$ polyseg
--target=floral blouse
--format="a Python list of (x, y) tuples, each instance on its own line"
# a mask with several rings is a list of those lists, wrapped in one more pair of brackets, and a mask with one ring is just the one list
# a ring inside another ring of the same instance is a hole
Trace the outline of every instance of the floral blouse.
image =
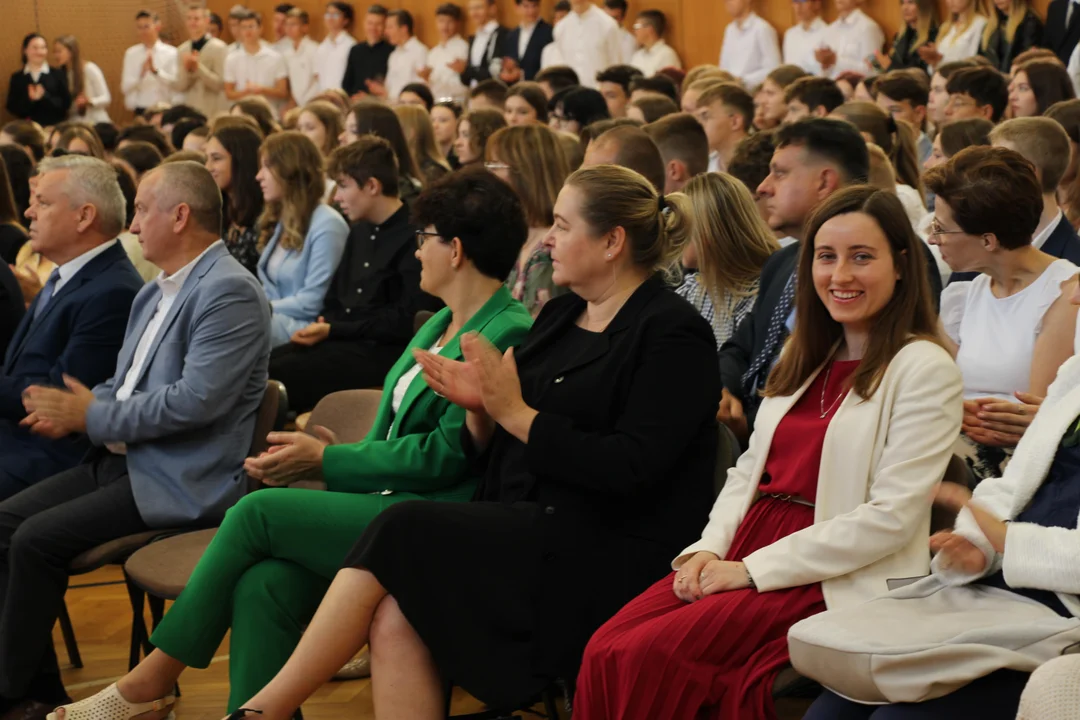
[(748, 295), (740, 296), (726, 292), (722, 299), (722, 307), (715, 307), (698, 272), (693, 272), (686, 275), (682, 284), (676, 289), (676, 293), (688, 300), (712, 327), (718, 348), (732, 336), (737, 326), (753, 308), (759, 288), (759, 281), (755, 280)]
[(231, 225), (224, 239), (227, 247), (233, 257), (254, 275), (261, 254), (257, 247), (258, 233), (256, 227), (242, 228), (235, 225)]
[(552, 263), (549, 249), (540, 243), (529, 257), (522, 263), (518, 263), (511, 271), (505, 284), (510, 291), (513, 298), (519, 300), (534, 318), (538, 315), (544, 304), (550, 299), (565, 293), (566, 289), (552, 284)]

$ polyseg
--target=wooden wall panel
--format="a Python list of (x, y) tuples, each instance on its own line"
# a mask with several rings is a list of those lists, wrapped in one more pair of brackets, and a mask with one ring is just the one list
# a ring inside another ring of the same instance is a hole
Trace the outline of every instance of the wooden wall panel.
[[(0, 28), (0, 96), (6, 97), (8, 78), (19, 66), (18, 48), (24, 35), (36, 29), (51, 40), (60, 34), (73, 33), (80, 38), (84, 56), (102, 66), (114, 96), (112, 116), (122, 121), (127, 119), (119, 92), (120, 68), (124, 49), (136, 42), (133, 17), (138, 8), (148, 7), (164, 14), (166, 37), (176, 43), (186, 38), (180, 11), (181, 0), (1, 0), (5, 19)], [(669, 23), (668, 40), (678, 51), (686, 66), (717, 62), (725, 25), (730, 21), (721, 0), (630, 0), (630, 16), (649, 8), (661, 9), (667, 15)], [(407, 8), (415, 15), (419, 37), (429, 46), (437, 41), (433, 11), (442, 0), (381, 0), (388, 8)], [(890, 39), (900, 24), (899, 0), (870, 0), (864, 8), (881, 25)], [(781, 32), (793, 23), (791, 0), (757, 0), (756, 10)], [(313, 36), (321, 40), (323, 4), (320, 0), (293, 0), (311, 14)], [(500, 21), (509, 27), (518, 24), (514, 0), (498, 0)], [(248, 0), (249, 6), (269, 17), (276, 0)], [(211, 8), (224, 17), (232, 4), (231, 0), (210, 0)], [(824, 16), (831, 21), (836, 15), (834, 0), (826, 0)], [(1049, 0), (1033, 0), (1033, 7), (1044, 17)], [(542, 0), (543, 15), (550, 20), (554, 0)], [(355, 2), (361, 20), (367, 2)], [(945, 0), (938, 0), (944, 17)], [(456, 0), (464, 8), (466, 0)]]

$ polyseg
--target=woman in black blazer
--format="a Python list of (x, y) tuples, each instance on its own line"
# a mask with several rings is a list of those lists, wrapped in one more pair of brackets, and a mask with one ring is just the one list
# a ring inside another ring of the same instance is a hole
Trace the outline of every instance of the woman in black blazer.
[(52, 126), (66, 119), (71, 102), (71, 97), (66, 74), (63, 70), (52, 68), (47, 64), (48, 46), (44, 37), (36, 33), (31, 33), (24, 38), (22, 45), (22, 58), (24, 67), (12, 74), (10, 80), (6, 108), (15, 118), (32, 120), (43, 127)]
[(990, 21), (984, 34), (987, 39), (984, 43), (984, 53), (994, 66), (1002, 72), (1009, 76), (1015, 58), (1027, 50), (1042, 45), (1044, 30), (1043, 22), (1032, 9), (1028, 0), (994, 0), (995, 9), (991, 14)]
[[(354, 547), (288, 664), (266, 688), (245, 704), (268, 720), (289, 719), (302, 701), (370, 640), (375, 702), (381, 717), (444, 718), (444, 680), (461, 686), (494, 708), (513, 708), (557, 678), (573, 678), (589, 635), (637, 592), (668, 573), (671, 556), (696, 536), (711, 503), (718, 434), (714, 415), (721, 391), (712, 333), (707, 323), (655, 273), (676, 261), (682, 248), (666, 228), (682, 220), (641, 176), (623, 167), (599, 166), (578, 171), (567, 180), (555, 207), (555, 226), (545, 241), (552, 249), (555, 282), (575, 291), (546, 303), (523, 346), (503, 356), (473, 336), (464, 346), (465, 363), (416, 351), (430, 387), (468, 410), (463, 438), (484, 477), (474, 503), (402, 502), (382, 514)], [(456, 238), (438, 238), (452, 254)]]

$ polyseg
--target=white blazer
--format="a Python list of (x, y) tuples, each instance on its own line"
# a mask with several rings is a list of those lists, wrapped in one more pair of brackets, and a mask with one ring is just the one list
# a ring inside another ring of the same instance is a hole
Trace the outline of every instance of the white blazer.
[[(931, 568), (949, 584), (966, 584), (1002, 569), (1008, 586), (1016, 588), (1032, 588), (1054, 591), (1068, 610), (1080, 618), (1080, 562), (1080, 530), (1042, 526), (1029, 523), (1010, 522), (1003, 554), (996, 554), (969, 510), (965, 507), (958, 516), (954, 531), (967, 538), (983, 552), (987, 560), (984, 572), (971, 574), (941, 569), (936, 557)], [(1074, 356), (1063, 364), (1034, 420), (1023, 436), (1002, 477), (983, 480), (974, 491), (974, 498), (985, 508), (1003, 520), (1012, 520), (1026, 508), (1045, 479), (1063, 436), (1080, 414), (1080, 357)]]
[[(876, 392), (865, 402), (854, 393), (847, 394), (825, 432), (813, 524), (747, 556), (743, 561), (762, 592), (821, 582), (828, 609), (851, 607), (888, 592), (887, 580), (927, 574), (929, 566), (929, 519), (933, 493), (944, 474), (960, 431), (962, 412), (962, 378), (949, 352), (929, 341), (915, 340), (900, 350), (889, 365)], [(749, 448), (729, 472), (727, 481), (712, 510), (701, 540), (684, 550), (672, 565), (677, 569), (695, 552), (706, 550), (725, 557), (737, 529), (754, 501), (777, 426), (822, 368), (817, 369), (793, 396), (766, 398), (760, 406)]]

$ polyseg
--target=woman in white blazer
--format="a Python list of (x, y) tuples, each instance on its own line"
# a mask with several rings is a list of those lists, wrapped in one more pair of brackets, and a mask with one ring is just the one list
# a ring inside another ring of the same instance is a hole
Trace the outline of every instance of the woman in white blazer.
[(886, 580), (927, 572), (930, 499), (946, 468), (962, 420), (961, 379), (954, 362), (938, 340), (922, 251), (896, 195), (864, 186), (841, 190), (825, 201), (811, 217), (796, 276), (796, 316), (793, 334), (768, 382), (748, 449), (730, 472), (700, 540), (684, 550), (672, 563), (675, 571), (629, 604), (595, 634), (586, 649), (575, 698), (575, 720), (612, 717), (690, 719), (704, 716), (752, 720), (774, 716), (770, 688), (788, 658), (786, 634), (792, 623), (829, 608), (848, 607), (887, 592)]
[[(947, 585), (981, 585), (1014, 592), (1018, 603), (1033, 600), (1068, 618), (1080, 617), (1080, 529), (1080, 486), (1075, 475), (1080, 464), (1080, 358), (1074, 357), (1062, 365), (1029, 429), (1024, 434), (1001, 478), (983, 480), (973, 493), (952, 483), (940, 486), (938, 503), (959, 511), (954, 529), (933, 535), (930, 547), (938, 552), (930, 567)], [(1014, 720), (1027, 675), (1011, 670), (998, 670), (947, 695), (921, 703), (898, 705), (860, 705), (826, 690), (803, 720), (952, 720), (963, 716), (985, 720)], [(957, 631), (964, 629), (962, 614), (970, 608), (957, 609)], [(1071, 291), (1071, 303), (1080, 305), (1080, 291)], [(1010, 638), (1011, 646), (1024, 647), (1024, 638)], [(1049, 715), (1023, 715), (1031, 719), (1052, 720)]]

